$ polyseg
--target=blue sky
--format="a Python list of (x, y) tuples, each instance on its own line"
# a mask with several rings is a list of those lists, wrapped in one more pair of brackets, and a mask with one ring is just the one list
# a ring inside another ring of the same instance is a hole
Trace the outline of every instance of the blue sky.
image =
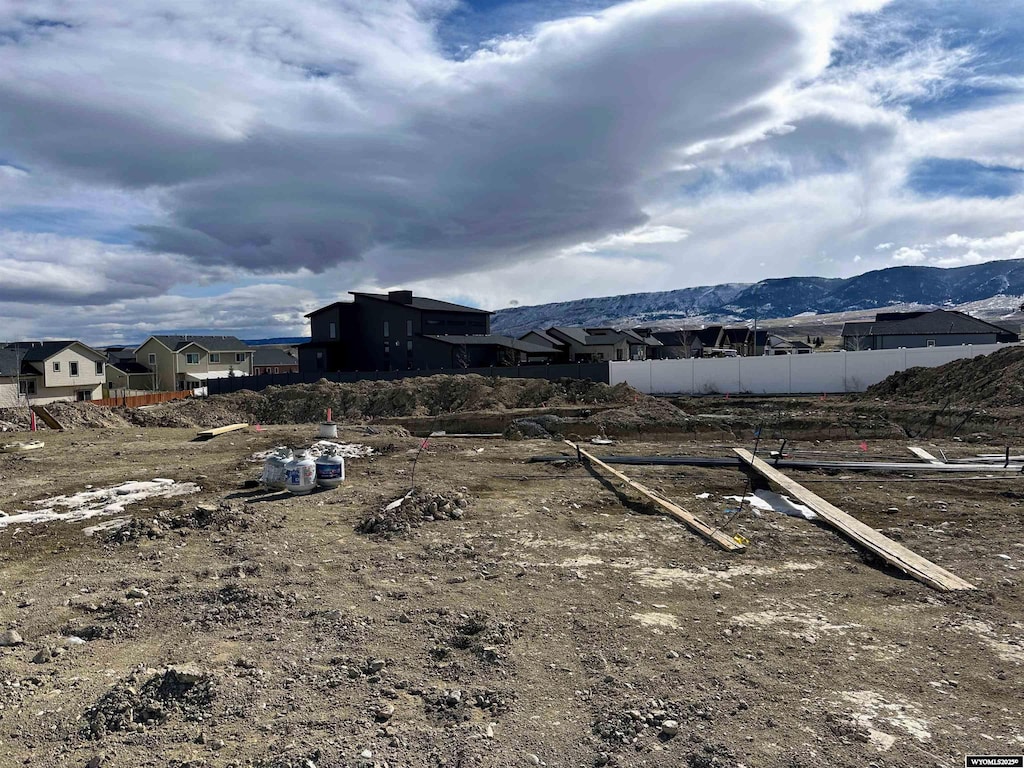
[(163, 0), (78, 4), (36, 0), (0, 8), (0, 317), (10, 337), (77, 337), (95, 343), (133, 341), (152, 332), (185, 328), (252, 337), (303, 334), (305, 312), (355, 291), (398, 288), (489, 308), (800, 274), (847, 276), (889, 265), (951, 266), (1024, 256), (1024, 3), (899, 0), (698, 0), (462, 2), (455, 0), (249, 0), (199, 7)]

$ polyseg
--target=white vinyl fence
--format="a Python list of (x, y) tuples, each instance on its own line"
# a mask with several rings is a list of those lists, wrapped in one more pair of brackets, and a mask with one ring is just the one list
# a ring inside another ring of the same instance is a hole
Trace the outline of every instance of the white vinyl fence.
[(918, 366), (935, 367), (955, 360), (989, 354), (1013, 344), (991, 344), (885, 350), (708, 359), (660, 360), (610, 363), (610, 384), (627, 383), (639, 391), (650, 394), (804, 394), (861, 392), (895, 372)]

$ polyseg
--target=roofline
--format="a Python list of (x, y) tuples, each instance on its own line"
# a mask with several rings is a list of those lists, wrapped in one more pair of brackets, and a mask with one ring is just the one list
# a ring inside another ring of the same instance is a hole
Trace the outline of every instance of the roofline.
[(304, 315), (304, 317), (308, 318), (333, 308), (339, 305), (353, 305), (355, 302), (338, 300), (330, 304), (314, 310), (309, 313)]
[[(402, 304), (398, 302), (391, 301), (387, 295), (375, 294), (366, 292), (348, 291), (352, 296), (361, 296), (391, 304), (396, 304), (400, 306), (405, 306), (419, 311), (434, 312), (446, 312), (453, 310), (415, 307), (410, 304)], [(454, 307), (458, 307), (461, 311), (465, 311), (492, 315), (497, 313), (492, 311), (455, 304), (451, 302), (444, 302)], [(435, 298), (434, 301), (442, 301)]]

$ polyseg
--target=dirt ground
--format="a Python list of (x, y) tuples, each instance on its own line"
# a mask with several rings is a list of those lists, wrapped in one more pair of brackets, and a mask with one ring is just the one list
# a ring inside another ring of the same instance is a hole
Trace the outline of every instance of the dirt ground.
[[(194, 443), (195, 429), (119, 427), (44, 434), (45, 449), (0, 456), (0, 509), (10, 515), (40, 507), (32, 501), (158, 478), (199, 485), (197, 493), (153, 497), (77, 522), (0, 523), (0, 633), (13, 629), (23, 642), (0, 648), (0, 765), (321, 768), (328, 766), (645, 766), (810, 768), (824, 765), (886, 768), (963, 765), (964, 753), (1024, 753), (1024, 650), (1022, 477), (929, 477), (927, 469), (901, 475), (790, 474), (838, 506), (977, 586), (974, 592), (942, 594), (884, 567), (822, 524), (769, 511), (733, 513), (747, 478), (737, 470), (629, 466), (625, 472), (750, 542), (745, 554), (726, 554), (578, 464), (527, 464), (527, 458), (566, 450), (558, 441), (432, 438), (414, 468), (421, 507), (396, 530), (365, 522), (409, 490), (419, 439), (389, 426), (343, 428), (339, 440), (371, 446), (373, 457), (348, 459), (345, 485), (300, 498), (250, 487), (262, 468), (252, 455), (279, 445), (308, 446), (318, 438), (313, 425), (267, 426)], [(912, 459), (908, 443), (956, 456), (1003, 451), (1004, 444), (888, 437), (797, 441), (787, 447), (804, 457)], [(630, 434), (594, 453), (728, 455), (731, 445), (751, 446), (753, 435), (736, 425), (732, 434)]]

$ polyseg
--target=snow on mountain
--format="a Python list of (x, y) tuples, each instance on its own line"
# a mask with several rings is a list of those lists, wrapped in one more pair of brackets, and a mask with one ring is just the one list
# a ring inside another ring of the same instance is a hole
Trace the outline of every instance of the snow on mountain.
[(1024, 259), (999, 261), (948, 269), (929, 267), (894, 267), (847, 278), (796, 277), (764, 280), (753, 284), (732, 283), (667, 291), (587, 299), (499, 310), (492, 320), (492, 331), (517, 336), (531, 329), (555, 326), (646, 326), (663, 328), (692, 327), (702, 324), (850, 312), (900, 305), (956, 307), (980, 316), (999, 317), (1015, 311), (1024, 299)]

